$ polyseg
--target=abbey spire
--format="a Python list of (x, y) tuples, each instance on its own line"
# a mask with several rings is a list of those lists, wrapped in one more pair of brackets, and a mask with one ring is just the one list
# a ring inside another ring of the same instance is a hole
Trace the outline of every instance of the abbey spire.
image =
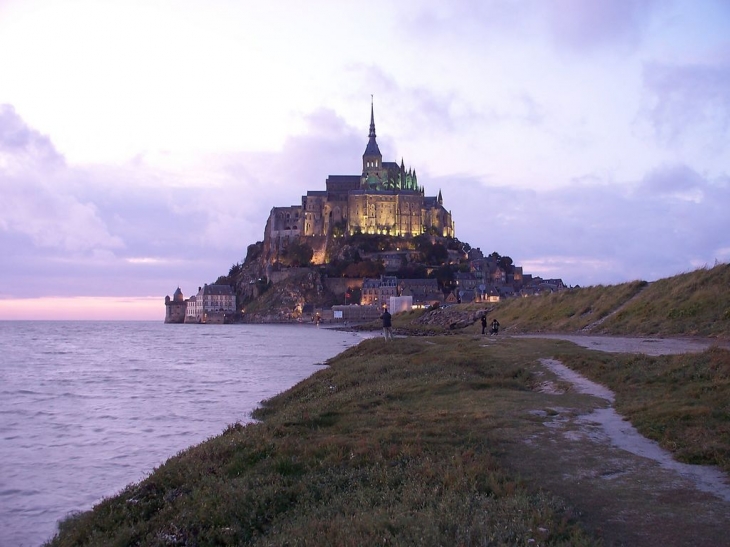
[(369, 132), (369, 138), (363, 158), (362, 186), (367, 187), (376, 188), (387, 182), (387, 170), (383, 168), (382, 155), (377, 144), (374, 117), (374, 108), (372, 96), (371, 97), (371, 116)]

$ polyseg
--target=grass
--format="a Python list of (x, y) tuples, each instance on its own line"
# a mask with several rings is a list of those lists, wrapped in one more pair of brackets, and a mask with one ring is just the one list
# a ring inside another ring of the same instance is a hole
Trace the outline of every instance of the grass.
[(500, 446), (505, 432), (535, 426), (521, 409), (527, 399), (541, 396), (531, 391), (532, 371), (537, 355), (554, 342), (534, 341), (512, 345), (485, 358), (485, 351), (470, 337), (453, 336), (430, 339), (368, 340), (336, 357), (329, 367), (268, 402), (255, 414), (261, 423), (231, 426), (221, 435), (171, 458), (147, 479), (100, 503), (92, 511), (71, 517), (61, 525), (60, 533), (49, 545), (429, 545), (527, 545), (532, 538), (536, 545), (597, 545), (601, 543), (582, 529), (576, 514), (564, 500), (522, 482), (500, 462)]
[[(267, 402), (256, 412), (257, 424), (232, 424), (224, 433), (171, 458), (145, 480), (98, 504), (93, 510), (66, 518), (49, 546), (130, 545), (601, 545), (582, 515), (563, 498), (518, 477), (508, 456), (536, 431), (546, 429), (533, 410), (555, 414), (555, 396), (536, 392), (539, 357), (553, 357), (616, 392), (616, 407), (645, 435), (656, 440), (684, 462), (717, 464), (730, 473), (730, 351), (716, 348), (694, 355), (653, 357), (592, 352), (561, 341), (514, 339), (485, 344), (478, 322), (460, 330), (415, 323), (425, 312), (394, 315), (394, 330), (416, 334), (461, 333), (454, 336), (414, 337), (387, 343), (378, 338), (366, 341), (331, 360), (329, 367)], [(505, 301), (490, 309), (508, 333), (529, 331), (730, 337), (730, 266), (720, 265), (649, 284), (642, 282), (570, 290), (553, 295)], [(568, 392), (559, 404), (589, 411), (591, 397)], [(451, 307), (471, 317), (480, 306), (467, 304)]]
[[(652, 282), (636, 281), (616, 285), (575, 288), (555, 293), (525, 298), (510, 298), (496, 304), (472, 303), (450, 307), (461, 310), (468, 316), (479, 310), (488, 310), (489, 317), (496, 317), (500, 321), (502, 330), (507, 333), (574, 333), (649, 336), (690, 336), (730, 339), (730, 264), (719, 264), (711, 268), (705, 268)], [(480, 325), (472, 324), (464, 330), (469, 333), (480, 332)], [(401, 329), (408, 330), (408, 324)]]
[(601, 325), (599, 332), (608, 334), (629, 333), (669, 336), (705, 336), (730, 338), (730, 265), (724, 264), (709, 268), (703, 268), (695, 271), (656, 281)]
[(554, 332), (579, 331), (595, 322), (605, 318), (615, 309), (638, 294), (646, 286), (646, 282), (635, 282), (609, 286), (599, 286), (568, 290), (557, 293), (547, 294), (534, 297), (509, 299), (497, 305), (491, 314), (498, 317), (501, 324), (511, 332)]
[(642, 355), (608, 354), (595, 352), (586, 355), (574, 354), (560, 356), (564, 364), (613, 390), (616, 394), (615, 405), (619, 413), (628, 418), (642, 434), (658, 442), (679, 460), (688, 463), (717, 465), (730, 474), (730, 351), (714, 347), (702, 353), (654, 357)]

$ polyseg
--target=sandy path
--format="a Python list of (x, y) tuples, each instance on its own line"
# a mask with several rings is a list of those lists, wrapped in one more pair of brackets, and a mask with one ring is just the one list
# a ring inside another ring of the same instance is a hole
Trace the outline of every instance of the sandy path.
[[(605, 545), (658, 546), (681, 546), (730, 545), (730, 478), (716, 467), (681, 464), (656, 443), (644, 437), (613, 408), (614, 395), (609, 389), (591, 381), (553, 359), (542, 359), (544, 379), (540, 391), (548, 396), (547, 405), (529, 411), (543, 426), (510, 450), (509, 463), (526, 478), (565, 498), (581, 512), (579, 518), (604, 540)], [(702, 351), (718, 342), (707, 340), (669, 339), (571, 335), (523, 335), (529, 337), (564, 339), (594, 350), (655, 355)]]
[(711, 339), (668, 338), (607, 336), (569, 334), (527, 334), (523, 335), (508, 335), (513, 338), (536, 338), (557, 339), (569, 341), (589, 349), (615, 353), (640, 353), (654, 356), (684, 353), (696, 353), (701, 352), (716, 344), (730, 350), (730, 342)]

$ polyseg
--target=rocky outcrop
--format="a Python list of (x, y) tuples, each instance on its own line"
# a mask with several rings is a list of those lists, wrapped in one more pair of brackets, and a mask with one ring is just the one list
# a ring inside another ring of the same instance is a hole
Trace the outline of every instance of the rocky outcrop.
[(336, 296), (325, 288), (319, 270), (315, 268), (298, 268), (287, 271), (287, 275), (275, 276), (278, 282), (271, 285), (254, 300), (244, 307), (242, 320), (248, 322), (286, 322), (298, 319), (302, 315), (305, 304), (312, 304), (318, 308), (336, 303)]
[(490, 312), (492, 308), (473, 312), (462, 310), (457, 308), (441, 307), (427, 312), (413, 322), (416, 324), (431, 326), (437, 326), (447, 330), (455, 330), (462, 329), (471, 325), (480, 320), (483, 315)]

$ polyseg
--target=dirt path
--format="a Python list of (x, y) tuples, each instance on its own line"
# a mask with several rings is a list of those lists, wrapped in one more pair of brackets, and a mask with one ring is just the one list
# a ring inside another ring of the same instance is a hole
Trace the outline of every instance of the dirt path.
[[(527, 438), (511, 445), (507, 455), (509, 465), (519, 471), (524, 478), (565, 498), (582, 513), (578, 517), (611, 546), (705, 546), (730, 545), (730, 479), (717, 468), (681, 464), (655, 443), (642, 436), (613, 409), (613, 392), (592, 382), (555, 360), (543, 359), (541, 392), (548, 395), (548, 405), (527, 411), (538, 424)], [(566, 339), (591, 349), (614, 352), (636, 352), (654, 355), (702, 351), (713, 344), (708, 341), (569, 335), (537, 335), (536, 337)]]
[(523, 335), (509, 335), (513, 338), (536, 338), (557, 339), (569, 341), (589, 349), (615, 353), (640, 353), (654, 356), (661, 355), (701, 352), (714, 345), (730, 349), (730, 342), (712, 339), (635, 337), (629, 337), (598, 335), (564, 334), (527, 334)]

